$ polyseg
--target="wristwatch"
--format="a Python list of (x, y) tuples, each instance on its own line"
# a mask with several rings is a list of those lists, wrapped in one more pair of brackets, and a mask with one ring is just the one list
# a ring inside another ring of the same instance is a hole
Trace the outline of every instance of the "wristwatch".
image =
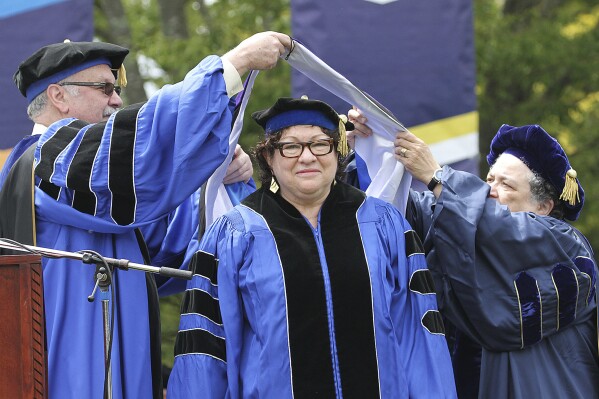
[(428, 190), (433, 191), (438, 184), (442, 184), (441, 179), (442, 172), (442, 168), (439, 168), (434, 171), (432, 178), (428, 184), (427, 186)]

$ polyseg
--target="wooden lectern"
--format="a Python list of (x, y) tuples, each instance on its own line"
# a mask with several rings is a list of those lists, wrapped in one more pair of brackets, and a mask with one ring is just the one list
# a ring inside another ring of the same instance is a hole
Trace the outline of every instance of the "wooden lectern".
[(45, 343), (43, 293), (41, 259), (36, 255), (0, 256), (0, 398), (47, 398), (47, 385)]

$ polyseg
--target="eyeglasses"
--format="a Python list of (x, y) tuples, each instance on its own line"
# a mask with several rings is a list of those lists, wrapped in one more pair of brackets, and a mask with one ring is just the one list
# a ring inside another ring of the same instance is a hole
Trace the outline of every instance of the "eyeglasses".
[(274, 143), (274, 147), (277, 148), (282, 156), (288, 158), (296, 158), (301, 156), (305, 147), (308, 147), (311, 153), (316, 156), (321, 156), (326, 155), (332, 152), (334, 147), (334, 139), (332, 138), (321, 139), (321, 140), (305, 142), (280, 142)]
[(58, 84), (61, 86), (71, 85), (74, 86), (86, 86), (100, 88), (103, 90), (104, 94), (110, 97), (115, 91), (119, 96), (121, 93), (121, 86), (116, 86), (112, 83), (106, 82), (63, 82)]

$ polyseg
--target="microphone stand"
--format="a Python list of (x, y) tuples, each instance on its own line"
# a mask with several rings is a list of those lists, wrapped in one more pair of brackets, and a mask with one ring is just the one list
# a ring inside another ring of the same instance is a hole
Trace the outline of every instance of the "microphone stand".
[[(95, 275), (95, 284), (92, 292), (87, 300), (93, 303), (98, 286), (100, 290), (100, 296), (102, 304), (104, 344), (105, 370), (105, 386), (104, 399), (112, 399), (111, 351), (112, 341), (112, 329), (114, 313), (109, 311), (110, 287), (112, 280), (112, 268), (118, 268), (124, 270), (132, 269), (159, 274), (168, 277), (180, 278), (191, 280), (193, 273), (187, 270), (183, 270), (166, 267), (159, 267), (135, 263), (125, 259), (119, 259), (104, 257), (94, 251), (86, 250), (78, 252), (70, 252), (22, 244), (12, 240), (0, 238), (0, 248), (40, 255), (49, 258), (68, 258), (82, 261), (83, 263), (96, 265)], [(112, 291), (113, 299), (115, 291)], [(114, 300), (112, 304), (114, 309)]]
[[(78, 252), (70, 252), (28, 245), (21, 244), (11, 240), (0, 238), (0, 248), (28, 253), (32, 253), (51, 258), (66, 258), (79, 260), (85, 263), (96, 263), (102, 261), (98, 255), (92, 255), (85, 250)], [(106, 257), (101, 257), (109, 265), (124, 270), (133, 269), (162, 275), (168, 277), (180, 278), (190, 280), (193, 275), (191, 271), (165, 267), (159, 267), (135, 263), (125, 259), (118, 259)], [(84, 260), (85, 256), (90, 256), (92, 261)]]
[[(113, 318), (111, 320), (108, 316), (114, 316), (114, 311), (111, 313), (109, 309), (109, 289), (112, 282), (112, 274), (110, 268), (105, 261), (96, 263), (95, 280), (95, 284), (92, 292), (88, 299), (89, 302), (93, 302), (95, 298), (95, 294), (98, 287), (100, 288), (100, 295), (102, 307), (103, 323), (104, 345), (105, 372), (104, 399), (112, 399), (112, 384), (111, 361), (112, 334)], [(93, 255), (85, 252), (83, 262), (86, 263), (94, 263)]]

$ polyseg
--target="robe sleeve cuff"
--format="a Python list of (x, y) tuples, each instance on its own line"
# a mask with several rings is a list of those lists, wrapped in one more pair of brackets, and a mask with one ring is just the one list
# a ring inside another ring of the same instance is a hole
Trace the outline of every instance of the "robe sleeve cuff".
[(228, 97), (230, 98), (241, 92), (243, 88), (243, 84), (240, 76), (236, 69), (231, 62), (221, 57), (221, 59), (223, 66), (223, 75), (225, 82)]

